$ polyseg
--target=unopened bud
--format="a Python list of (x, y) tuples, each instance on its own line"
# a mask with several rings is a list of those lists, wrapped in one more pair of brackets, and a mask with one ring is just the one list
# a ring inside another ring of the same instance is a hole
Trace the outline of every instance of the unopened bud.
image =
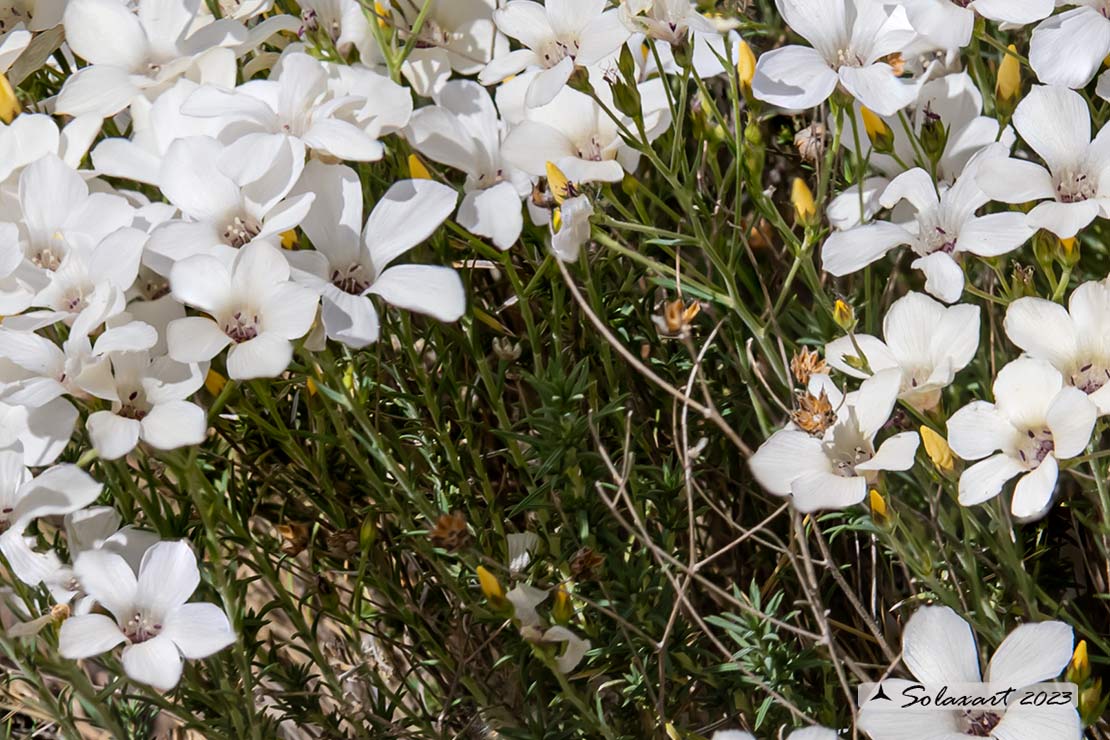
[(924, 112), (924, 119), (919, 136), (921, 146), (930, 162), (934, 164), (940, 160), (947, 145), (949, 132), (941, 117), (930, 109), (927, 105)]
[(952, 451), (945, 438), (930, 427), (922, 425), (919, 431), (927, 455), (937, 470), (944, 474), (949, 474), (954, 470), (955, 464)]
[(803, 178), (795, 178), (792, 185), (791, 201), (794, 208), (795, 218), (795, 223), (808, 226), (816, 219), (817, 210), (812, 191)]
[(881, 118), (866, 107), (861, 107), (861, 115), (866, 133), (875, 151), (884, 154), (892, 152), (894, 148), (894, 136), (892, 130)]
[(843, 300), (837, 299), (833, 308), (833, 318), (835, 323), (844, 331), (849, 331), (854, 327), (856, 322), (855, 315), (853, 308)]
[(869, 501), (872, 519), (879, 524), (884, 524), (888, 522), (890, 518), (890, 514), (887, 503), (879, 491), (875, 489), (871, 489), (869, 495)]
[(1074, 651), (1072, 659), (1066, 671), (1066, 681), (1082, 686), (1090, 678), (1091, 672), (1087, 644), (1085, 640), (1080, 640)]
[(744, 41), (740, 41), (738, 49), (737, 68), (738, 80), (742, 94), (750, 100), (752, 92), (752, 82), (754, 78), (756, 66), (756, 57), (750, 46)]
[(1008, 120), (1015, 109), (1020, 93), (1022, 83), (1021, 66), (1015, 45), (1009, 45), (1006, 53), (999, 66), (996, 85), (996, 107), (999, 117), (1004, 120)]
[(479, 580), (480, 587), (484, 595), (490, 603), (493, 608), (500, 610), (505, 608), (509, 603), (505, 597), (505, 593), (498, 579), (487, 569), (483, 566), (478, 566), (476, 570)]

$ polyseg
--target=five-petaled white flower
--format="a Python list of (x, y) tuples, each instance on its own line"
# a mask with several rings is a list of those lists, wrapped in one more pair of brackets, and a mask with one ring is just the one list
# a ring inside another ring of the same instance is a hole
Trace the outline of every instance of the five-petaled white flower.
[(1017, 518), (1030, 519), (1043, 515), (1051, 504), (1058, 477), (1058, 462), (1080, 455), (1088, 444), (1098, 413), (1097, 408), (1082, 390), (1064, 384), (1062, 374), (1045, 360), (1022, 357), (1000, 369), (993, 385), (994, 402), (974, 401), (956, 412), (948, 421), (948, 442), (954, 452), (963, 459), (977, 462), (962, 473), (959, 483), (959, 500), (965, 507), (980, 504), (997, 496), (1009, 480), (1021, 475), (1014, 492), (1010, 510)]
[[(947, 606), (926, 606), (918, 609), (906, 624), (902, 640), (902, 657), (904, 664), (921, 685), (934, 688), (943, 686), (954, 687), (985, 683), (993, 690), (1020, 689), (1057, 677), (1066, 667), (1073, 654), (1074, 633), (1071, 627), (1057, 620), (1024, 624), (1013, 630), (994, 653), (984, 677), (981, 673), (979, 652), (974, 634), (968, 623)], [(1016, 701), (1000, 707), (980, 708), (955, 708), (921, 714), (908, 714), (894, 702), (868, 701), (859, 713), (859, 726), (874, 740), (907, 740), (996, 738), (1010, 740), (1075, 740), (1082, 734), (1075, 706), (1028, 706)], [(887, 678), (882, 683), (889, 694), (899, 695), (912, 681)]]
[(165, 541), (154, 545), (146, 551), (137, 576), (123, 556), (101, 549), (88, 550), (77, 556), (74, 572), (87, 593), (115, 618), (96, 613), (75, 616), (63, 621), (59, 635), (59, 651), (67, 658), (89, 658), (123, 644), (122, 663), (127, 675), (135, 681), (163, 690), (173, 689), (180, 680), (184, 659), (200, 659), (215, 653), (233, 643), (236, 637), (223, 610), (211, 603), (186, 603), (201, 582), (195, 556), (185, 541)]
[(910, 22), (915, 31), (931, 43), (944, 50), (957, 50), (970, 44), (976, 15), (1012, 26), (1018, 26), (1039, 21), (1051, 14), (1054, 8), (1054, 0), (969, 0), (897, 0), (905, 9)]

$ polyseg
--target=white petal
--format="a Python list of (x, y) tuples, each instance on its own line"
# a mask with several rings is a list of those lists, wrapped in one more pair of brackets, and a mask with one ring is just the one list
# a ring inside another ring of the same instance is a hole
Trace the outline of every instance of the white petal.
[(1029, 62), (1042, 83), (1073, 88), (1084, 87), (1094, 76), (1110, 48), (1110, 23), (1094, 7), (1080, 7), (1044, 20), (1034, 31), (1030, 45)]
[(1034, 228), (1042, 228), (1052, 232), (1063, 239), (1072, 237), (1095, 220), (1099, 213), (1099, 206), (1097, 202), (1093, 200), (1072, 203), (1062, 203), (1054, 201), (1046, 201), (1039, 204), (1027, 215), (1029, 225)]
[(208, 362), (232, 341), (213, 320), (203, 317), (186, 317), (170, 322), (166, 329), (168, 351), (171, 358), (180, 362)]
[(887, 345), (877, 338), (866, 334), (857, 334), (852, 337), (841, 337), (826, 345), (825, 350), (825, 357), (828, 364), (851, 377), (866, 378), (870, 374), (849, 365), (844, 358), (857, 358), (862, 351), (866, 360), (871, 372), (900, 367), (899, 363), (891, 353)]
[(315, 122), (302, 137), (305, 145), (313, 149), (343, 160), (362, 162), (368, 162), (380, 160), (385, 149), (381, 143), (361, 129), (345, 121), (333, 118)]
[(1013, 122), (1018, 132), (1030, 147), (1040, 155), (1052, 172), (1075, 166), (1081, 162), (1091, 141), (1090, 116), (1086, 102), (1077, 92), (1061, 87), (1037, 85), (1025, 96), (1014, 111)]
[(523, 215), (520, 199), (515, 187), (509, 182), (501, 182), (491, 188), (467, 193), (459, 207), (457, 218), (459, 225), (474, 234), (490, 238), (499, 249), (507, 250), (517, 241), (523, 228)]
[(892, 180), (882, 194), (881, 201), (884, 208), (892, 208), (905, 199), (920, 212), (935, 207), (940, 201), (935, 184), (931, 175), (921, 168), (914, 168), (903, 173)]
[(795, 508), (800, 512), (807, 513), (830, 509), (834, 510), (846, 508), (862, 502), (867, 494), (867, 481), (863, 476), (847, 477), (822, 472), (807, 474), (795, 479), (792, 484), (793, 502)]
[(286, 282), (276, 287), (267, 297), (261, 307), (262, 311), (261, 324), (264, 333), (272, 333), (282, 338), (291, 340), (299, 338), (308, 332), (315, 318), (318, 304), (318, 296), (307, 288), (292, 282)]
[(156, 405), (141, 421), (141, 435), (143, 440), (155, 448), (168, 450), (202, 443), (206, 437), (207, 426), (206, 415), (201, 407), (186, 401), (172, 401)]
[(1010, 419), (1014, 426), (1022, 430), (1035, 429), (1046, 422), (1047, 412), (1063, 385), (1063, 379), (1060, 372), (1045, 360), (1023, 357), (1009, 363), (999, 371), (993, 386), (997, 407)]
[(917, 85), (907, 83), (896, 76), (894, 71), (887, 63), (877, 63), (864, 67), (840, 67), (839, 76), (842, 85), (862, 104), (881, 116), (891, 116), (906, 107), (916, 99), (919, 89)]
[(1098, 409), (1084, 392), (1071, 386), (1065, 386), (1053, 401), (1047, 412), (1046, 421), (1053, 437), (1055, 458), (1063, 460), (1080, 455), (1090, 442), (1091, 436), (1098, 414)]
[(341, 165), (328, 165), (314, 159), (306, 165), (294, 193), (311, 192), (317, 194), (308, 214), (300, 225), (317, 250), (325, 254), (336, 265), (352, 264), (358, 261), (361, 251), (359, 239), (362, 226), (362, 189), (357, 175), (351, 168)]
[(757, 482), (772, 494), (780, 496), (790, 495), (792, 482), (801, 475), (820, 472), (831, 472), (831, 466), (820, 440), (800, 431), (787, 429), (777, 432), (761, 445), (749, 461), (751, 471)]
[(452, 188), (429, 180), (405, 180), (394, 183), (374, 207), (367, 221), (363, 234), (364, 242), (369, 249), (375, 270), (379, 273), (397, 257), (427, 239), (454, 211), (458, 196)]
[(966, 506), (972, 506), (983, 503), (997, 496), (1005, 484), (1014, 477), (1026, 471), (1025, 467), (1006, 454), (1000, 453), (977, 463), (963, 472), (959, 481), (959, 504)]
[(138, 644), (132, 644), (125, 648), (122, 655), (122, 664), (129, 678), (139, 683), (151, 686), (155, 688), (168, 691), (176, 686), (181, 677), (183, 662), (176, 646), (169, 638), (161, 635)]
[(516, 39), (531, 49), (537, 49), (555, 39), (555, 33), (548, 19), (548, 14), (543, 5), (529, 0), (513, 0), (493, 13), (494, 21), (500, 31), (508, 36)]
[(64, 18), (66, 41), (74, 53), (94, 65), (112, 65), (129, 71), (135, 70), (147, 60), (148, 50), (146, 34), (136, 15), (128, 10), (127, 6), (113, 0), (73, 0), (67, 4)]
[(983, 192), (995, 200), (1014, 204), (1055, 197), (1055, 188), (1049, 171), (1036, 163), (1022, 160), (1007, 158), (994, 158), (981, 163), (976, 176), (976, 182)]
[(890, 250), (897, 246), (908, 243), (912, 238), (906, 230), (898, 225), (880, 221), (842, 231), (833, 232), (826, 241), (821, 252), (823, 269), (833, 275), (840, 276), (851, 274), (880, 259)]
[(124, 68), (105, 65), (93, 65), (79, 69), (67, 79), (57, 98), (55, 109), (57, 113), (75, 116), (94, 115), (101, 117), (112, 116), (126, 108), (140, 92), (133, 82), (129, 73)]
[(323, 295), (321, 316), (328, 336), (350, 347), (357, 349), (370, 345), (379, 339), (380, 329), (377, 313), (370, 299), (365, 296), (356, 296), (338, 290)]
[(1070, 369), (1078, 359), (1079, 339), (1074, 322), (1066, 310), (1057, 303), (1036, 297), (1023, 297), (1008, 306), (1004, 322), (1005, 333), (1012, 342), (1031, 356), (1045, 360), (1058, 368)]
[(969, 624), (947, 606), (926, 606), (918, 609), (907, 623), (903, 635), (903, 661), (912, 674), (922, 683), (955, 685), (980, 682), (979, 658), (974, 635)]
[(859, 185), (853, 185), (846, 188), (832, 200), (826, 210), (826, 216), (831, 226), (839, 230), (849, 229), (871, 220), (881, 209), (880, 199), (883, 192), (889, 183), (886, 177), (869, 177), (862, 182), (863, 196), (863, 213), (861, 219)]
[(291, 342), (272, 333), (264, 333), (243, 343), (232, 345), (227, 357), (227, 367), (229, 377), (236, 380), (245, 380), (259, 378), (273, 378), (285, 371), (292, 360), (293, 350)]
[(86, 425), (93, 446), (101, 457), (107, 460), (114, 460), (122, 457), (134, 449), (138, 442), (141, 426), (139, 421), (116, 415), (110, 411), (103, 410), (95, 412), (89, 416)]
[(550, 103), (565, 86), (575, 68), (575, 61), (570, 57), (566, 57), (557, 64), (549, 69), (543, 70), (533, 78), (526, 92), (525, 101), (526, 106), (530, 108), (540, 107)]
[(876, 434), (889, 419), (900, 390), (902, 375), (901, 369), (888, 369), (876, 372), (862, 383), (852, 402), (861, 433), (869, 439), (873, 439)]
[(174, 264), (169, 276), (174, 296), (178, 301), (210, 313), (219, 313), (232, 293), (231, 278), (224, 263), (214, 257), (206, 255), (195, 255)]
[(825, 101), (835, 89), (839, 81), (837, 75), (815, 49), (799, 46), (789, 46), (763, 53), (758, 59), (752, 86), (755, 97), (768, 103), (789, 110), (805, 110), (815, 107)]
[(162, 635), (173, 641), (185, 658), (192, 659), (206, 658), (231, 644), (237, 639), (226, 615), (218, 606), (208, 603), (189, 603), (181, 606), (166, 615)]
[(999, 740), (1074, 740), (1082, 737), (1083, 731), (1078, 712), (1074, 706), (1063, 706), (1053, 707), (1023, 706), (1016, 702), (1009, 706), (1000, 723), (992, 731), (992, 735)]
[(972, 4), (976, 12), (988, 19), (1020, 25), (1030, 24), (1041, 20), (1049, 16), (1053, 11), (1055, 5), (1054, 0), (975, 0)]
[(89, 550), (79, 554), (74, 563), (74, 571), (84, 591), (120, 620), (129, 619), (135, 606), (135, 599), (137, 588), (136, 575), (124, 558), (117, 554), (101, 550)]
[(139, 606), (147, 609), (152, 616), (163, 618), (188, 600), (199, 584), (200, 578), (195, 555), (187, 542), (180, 540), (159, 542), (150, 548), (143, 557), (137, 583), (136, 602)]
[(926, 256), (916, 259), (910, 265), (915, 269), (921, 270), (926, 276), (925, 289), (929, 294), (947, 303), (956, 302), (962, 295), (965, 283), (963, 272), (960, 267), (950, 255), (943, 252), (934, 252)]
[(58, 652), (64, 657), (70, 659), (81, 659), (101, 654), (126, 641), (125, 637), (113, 619), (101, 614), (87, 614), (71, 617), (62, 622), (59, 632)]
[(610, 58), (630, 38), (630, 32), (621, 21), (620, 14), (617, 10), (609, 10), (592, 19), (583, 29), (579, 36), (579, 49), (575, 59), (576, 64), (588, 67), (603, 64), (606, 58)]
[(441, 321), (456, 321), (463, 315), (466, 304), (465, 293), (460, 275), (453, 268), (422, 265), (399, 265), (387, 269), (371, 286), (369, 292), (380, 296), (392, 305), (432, 316)]
[(992, 657), (987, 674), (987, 681), (1005, 683), (1015, 688), (1021, 688), (1058, 677), (1068, 665), (1072, 657), (1075, 638), (1073, 628), (1069, 625), (1055, 620), (1018, 626), (1003, 642)]
[(1050, 453), (1036, 469), (1020, 478), (1015, 488), (1010, 510), (1018, 520), (1028, 520), (1038, 518), (1044, 514), (1050, 506), (1058, 478), (1058, 465), (1055, 456)]
[(999, 256), (1015, 250), (1031, 238), (1035, 230), (1028, 220), (1025, 213), (1007, 212), (972, 218), (964, 223), (959, 232), (956, 249), (987, 257)]
[(920, 439), (916, 432), (904, 432), (895, 435), (885, 440), (870, 460), (856, 465), (856, 471), (902, 471), (912, 469)]

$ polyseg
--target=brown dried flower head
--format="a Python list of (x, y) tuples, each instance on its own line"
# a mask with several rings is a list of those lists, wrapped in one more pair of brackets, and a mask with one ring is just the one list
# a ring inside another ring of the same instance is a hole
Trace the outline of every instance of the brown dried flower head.
[(799, 385), (806, 386), (813, 375), (827, 373), (827, 364), (817, 351), (810, 351), (803, 347), (796, 351), (791, 360), (790, 368)]
[(821, 436), (836, 422), (836, 413), (829, 400), (826, 392), (823, 389), (818, 397), (807, 392), (799, 393), (797, 397), (798, 408), (791, 415), (794, 423), (801, 429), (814, 436)]
[(429, 539), (434, 546), (452, 552), (459, 550), (467, 545), (470, 540), (466, 517), (460, 512), (454, 512), (450, 514), (443, 514), (437, 520), (435, 526), (428, 534)]
[(582, 581), (589, 580), (596, 580), (599, 570), (604, 563), (604, 557), (599, 554), (590, 547), (581, 547), (572, 557), (570, 563), (571, 572), (575, 578)]
[(302, 552), (308, 545), (310, 530), (309, 526), (303, 523), (294, 522), (279, 524), (276, 528), (283, 541), (281, 551), (291, 556), (295, 556)]
[(809, 126), (797, 132), (794, 139), (794, 144), (803, 160), (816, 164), (824, 154), (826, 133), (826, 129), (823, 124), (815, 122)]
[(696, 301), (691, 301), (688, 305), (681, 299), (677, 299), (664, 304), (662, 316), (652, 316), (653, 320), (661, 334), (670, 337), (683, 337), (689, 333), (693, 319), (700, 313), (700, 304)]

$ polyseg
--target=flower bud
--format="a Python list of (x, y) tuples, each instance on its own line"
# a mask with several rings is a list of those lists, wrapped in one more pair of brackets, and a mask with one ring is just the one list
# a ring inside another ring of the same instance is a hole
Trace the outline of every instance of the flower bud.
[(837, 299), (834, 305), (833, 312), (833, 318), (835, 323), (844, 331), (849, 331), (854, 327), (856, 322), (855, 315), (853, 308), (843, 300)]
[(207, 391), (214, 396), (219, 394), (221, 390), (226, 386), (227, 379), (217, 371), (210, 369), (205, 378), (204, 385)]
[(871, 488), (869, 496), (869, 501), (872, 519), (878, 524), (886, 524), (890, 518), (890, 512), (886, 501), (879, 491)]
[(752, 90), (752, 82), (754, 77), (756, 65), (756, 58), (754, 53), (749, 45), (741, 39), (738, 49), (737, 68), (738, 80), (741, 92), (747, 99), (751, 100)]
[(551, 615), (555, 622), (564, 625), (569, 622), (573, 615), (573, 606), (568, 592), (563, 585), (559, 585), (555, 591), (554, 603)]
[(410, 154), (407, 159), (408, 172), (411, 179), (433, 179), (431, 173), (416, 154)]
[(923, 445), (929, 458), (938, 471), (946, 475), (951, 473), (954, 469), (955, 465), (952, 451), (945, 438), (930, 427), (922, 425), (919, 430)]
[(1058, 245), (1057, 258), (1062, 265), (1068, 268), (1072, 268), (1078, 263), (1080, 256), (1080, 246), (1077, 236), (1065, 239), (1060, 239)]
[(894, 148), (894, 135), (888, 125), (877, 115), (867, 108), (861, 106), (861, 115), (866, 132), (875, 151), (884, 154), (892, 152)]
[(1041, 229), (1035, 235), (1033, 241), (1033, 251), (1036, 262), (1046, 271), (1051, 269), (1051, 265), (1056, 255), (1060, 250), (1060, 240), (1055, 234), (1047, 230)]
[(0, 119), (4, 124), (8, 124), (21, 112), (21, 106), (15, 92), (6, 76), (0, 72)]
[(924, 111), (924, 119), (919, 136), (920, 143), (926, 155), (933, 164), (939, 161), (943, 154), (947, 144), (949, 132), (940, 116), (932, 111), (928, 104)]
[(480, 588), (492, 607), (499, 610), (504, 609), (509, 603), (506, 598), (504, 590), (498, 579), (487, 569), (483, 566), (478, 566), (476, 570), (479, 580)]
[(1017, 52), (1016, 46), (1009, 44), (1008, 49), (999, 66), (996, 84), (996, 109), (1000, 118), (1007, 121), (1015, 109), (1020, 93), (1022, 81), (1021, 76), (1021, 67)]
[(1087, 644), (1085, 640), (1080, 640), (1074, 651), (1072, 659), (1068, 667), (1065, 675), (1066, 681), (1082, 686), (1090, 677), (1091, 673)]
[(791, 201), (794, 208), (795, 218), (795, 224), (800, 224), (806, 226), (810, 225), (816, 219), (817, 210), (812, 191), (803, 178), (795, 178), (792, 185)]

